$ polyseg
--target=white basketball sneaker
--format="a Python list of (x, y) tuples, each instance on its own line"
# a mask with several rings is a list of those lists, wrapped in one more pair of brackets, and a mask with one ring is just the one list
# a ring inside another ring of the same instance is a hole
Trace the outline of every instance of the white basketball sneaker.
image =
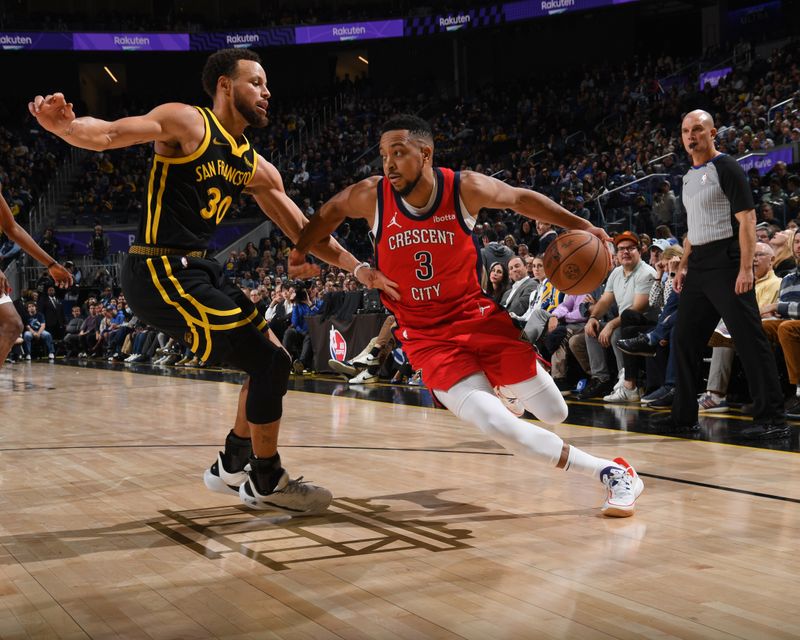
[(234, 472), (226, 470), (224, 465), (222, 452), (219, 451), (217, 461), (204, 471), (204, 483), (209, 490), (220, 493), (226, 494), (239, 495), (239, 487), (247, 478), (247, 474), (244, 469)]
[(243, 503), (248, 507), (259, 510), (277, 510), (292, 515), (299, 516), (320, 514), (327, 510), (332, 501), (332, 495), (330, 491), (322, 487), (303, 482), (302, 476), (294, 480), (290, 479), (288, 472), (284, 468), (275, 489), (271, 492), (263, 495), (258, 492), (250, 475), (250, 465), (245, 468), (248, 473), (246, 479), (239, 488), (239, 496)]
[(607, 489), (607, 496), (601, 510), (603, 515), (611, 517), (631, 517), (634, 513), (636, 500), (644, 489), (644, 484), (632, 466), (619, 456), (612, 461), (620, 466), (608, 466), (601, 473), (601, 480)]
[(497, 386), (493, 388), (496, 395), (507, 409), (515, 416), (520, 417), (524, 415), (525, 410), (524, 406), (520, 400), (511, 394), (507, 388), (502, 386)]

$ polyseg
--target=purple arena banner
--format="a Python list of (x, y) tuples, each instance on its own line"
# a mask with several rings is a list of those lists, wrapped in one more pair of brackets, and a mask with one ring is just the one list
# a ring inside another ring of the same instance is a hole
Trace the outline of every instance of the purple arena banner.
[(299, 27), (295, 27), (295, 38), (296, 44), (312, 44), (317, 43), (375, 39), (402, 37), (404, 33), (404, 23), (402, 19), (366, 22), (357, 22)]
[(702, 91), (706, 86), (715, 87), (718, 85), (720, 80), (724, 78), (732, 72), (732, 67), (726, 67), (724, 68), (718, 69), (702, 73), (699, 76), (699, 89)]
[(542, 17), (570, 12), (574, 12), (603, 7), (631, 3), (639, 0), (521, 0), (521, 1), (504, 4), (503, 9), (506, 21), (515, 21)]
[(419, 16), (406, 19), (404, 32), (406, 36), (421, 36), (497, 25), (503, 22), (502, 7), (498, 4), (485, 7), (465, 10), (448, 14)]
[(761, 176), (766, 175), (777, 163), (781, 161), (789, 165), (794, 162), (794, 145), (787, 145), (774, 148), (768, 151), (751, 153), (738, 158), (737, 161), (744, 170), (746, 172), (754, 168), (757, 169)]
[(174, 33), (73, 33), (73, 50), (122, 51), (189, 51), (189, 34)]
[(213, 51), (225, 48), (258, 48), (293, 45), (295, 44), (295, 35), (293, 27), (279, 27), (266, 30), (196, 33), (190, 34), (190, 46), (192, 50)]
[(63, 50), (72, 48), (72, 39), (71, 34), (67, 33), (43, 32), (0, 32), (0, 48), (7, 51), (12, 50)]

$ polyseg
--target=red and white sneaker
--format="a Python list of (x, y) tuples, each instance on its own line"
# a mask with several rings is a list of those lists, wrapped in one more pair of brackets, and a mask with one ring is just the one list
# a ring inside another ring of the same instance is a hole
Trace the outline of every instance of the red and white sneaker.
[(520, 400), (511, 394), (507, 388), (502, 386), (495, 386), (493, 389), (496, 396), (500, 399), (503, 404), (511, 413), (517, 417), (522, 417), (525, 411), (524, 406)]
[(644, 484), (633, 467), (624, 459), (619, 457), (612, 460), (617, 466), (605, 467), (599, 477), (607, 489), (607, 496), (602, 508), (603, 515), (611, 517), (631, 517), (634, 513), (636, 500), (644, 489)]

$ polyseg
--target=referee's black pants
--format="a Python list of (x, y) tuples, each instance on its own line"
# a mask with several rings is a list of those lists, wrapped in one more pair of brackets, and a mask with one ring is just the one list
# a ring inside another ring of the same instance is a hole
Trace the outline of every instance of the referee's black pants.
[(785, 417), (782, 394), (774, 355), (763, 330), (754, 290), (741, 295), (735, 294), (735, 284), (739, 269), (739, 247), (737, 238), (732, 238), (692, 247), (688, 261), (688, 270), (680, 296), (675, 338), (676, 392), (672, 407), (673, 422), (681, 425), (694, 424), (699, 416), (697, 399), (701, 356), (721, 316), (729, 330), (745, 372), (754, 404), (754, 421), (758, 423), (785, 423)]

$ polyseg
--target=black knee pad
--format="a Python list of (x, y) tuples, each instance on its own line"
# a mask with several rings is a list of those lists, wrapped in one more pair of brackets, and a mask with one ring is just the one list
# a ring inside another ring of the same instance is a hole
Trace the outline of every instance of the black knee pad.
[(282, 399), (288, 389), (288, 381), (291, 364), (291, 359), (284, 351), (267, 341), (271, 349), (269, 358), (264, 357), (264, 364), (262, 368), (250, 374), (250, 381), (246, 405), (246, 417), (250, 423), (263, 424), (277, 421), (282, 415)]

